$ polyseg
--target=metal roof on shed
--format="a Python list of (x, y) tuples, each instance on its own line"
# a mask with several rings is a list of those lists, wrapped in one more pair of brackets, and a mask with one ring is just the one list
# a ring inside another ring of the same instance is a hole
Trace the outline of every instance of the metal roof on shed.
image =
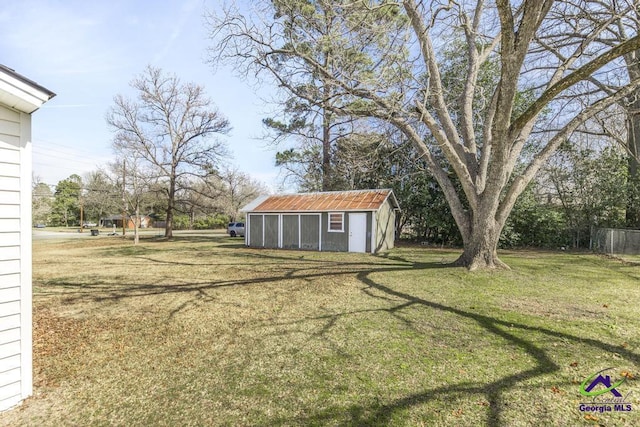
[(391, 189), (377, 189), (375, 190), (339, 191), (331, 192), (307, 193), (274, 195), (259, 198), (245, 207), (242, 211), (259, 212), (297, 212), (301, 211), (308, 212), (333, 211), (377, 211), (389, 197), (393, 208), (400, 208)]

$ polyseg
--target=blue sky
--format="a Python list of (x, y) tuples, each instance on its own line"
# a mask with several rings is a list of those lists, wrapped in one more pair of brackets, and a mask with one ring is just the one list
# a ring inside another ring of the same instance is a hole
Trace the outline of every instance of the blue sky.
[(219, 67), (215, 74), (205, 62), (207, 35), (202, 16), (205, 10), (219, 7), (219, 0), (185, 0), (142, 1), (124, 0), (96, 1), (76, 0), (23, 0), (4, 4), (0, 10), (0, 62), (58, 94), (33, 115), (34, 174), (49, 184), (54, 184), (74, 173), (84, 174), (112, 160), (111, 135), (104, 118), (116, 94), (134, 95), (128, 83), (149, 64), (178, 75), (183, 82), (193, 82), (203, 85), (222, 113), (229, 117), (233, 130), (225, 139), (233, 155), (229, 162), (274, 189), (281, 182), (274, 164), (274, 149), (261, 139), (264, 134), (261, 122), (271, 108), (262, 101), (271, 91), (267, 88), (257, 90), (234, 76), (231, 69)]

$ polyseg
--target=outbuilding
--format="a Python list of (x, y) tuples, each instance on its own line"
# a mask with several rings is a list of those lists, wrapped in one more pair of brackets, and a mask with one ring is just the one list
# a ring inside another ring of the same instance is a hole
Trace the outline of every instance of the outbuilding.
[(52, 97), (54, 93), (17, 73), (6, 66), (0, 65), (0, 411), (16, 405), (32, 394), (33, 385), (32, 366), (32, 261), (31, 230), (32, 224), (31, 207), (32, 153), (31, 146), (31, 114)]
[(393, 191), (388, 189), (344, 191), (272, 195), (259, 197), (241, 210), (246, 213), (245, 232), (245, 244), (250, 247), (294, 249), (324, 251), (359, 252), (375, 253), (393, 248), (395, 237), (395, 213), (400, 209)]

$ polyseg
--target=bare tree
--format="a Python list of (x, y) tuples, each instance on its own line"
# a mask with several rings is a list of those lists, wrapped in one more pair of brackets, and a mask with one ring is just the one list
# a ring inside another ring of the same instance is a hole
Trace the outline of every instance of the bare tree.
[(177, 195), (177, 206), (179, 211), (188, 215), (189, 219), (189, 228), (193, 229), (196, 219), (199, 214), (206, 214), (215, 212), (215, 204), (214, 206), (215, 195), (211, 194), (208, 183), (215, 175), (210, 175), (206, 180), (199, 182), (193, 182), (186, 188)]
[(217, 110), (212, 102), (205, 94), (203, 87), (192, 83), (183, 84), (177, 76), (165, 74), (160, 69), (149, 66), (143, 73), (131, 82), (131, 87), (138, 91), (138, 97), (135, 101), (118, 94), (114, 99), (115, 104), (107, 115), (107, 122), (115, 133), (113, 143), (115, 149), (121, 151), (124, 156), (134, 156), (139, 158), (151, 168), (159, 182), (163, 182), (167, 200), (165, 237), (171, 238), (173, 234), (173, 221), (176, 193), (194, 178), (202, 178), (215, 171), (220, 159), (226, 155), (226, 148), (223, 142), (217, 139), (216, 135), (226, 134), (230, 129), (228, 120)]
[(54, 197), (50, 187), (37, 176), (32, 176), (32, 215), (34, 223), (47, 224), (51, 214)]
[(110, 213), (117, 212), (121, 206), (119, 202), (121, 196), (120, 191), (106, 171), (102, 170), (96, 170), (85, 174), (83, 178), (84, 188), (83, 202), (84, 212), (84, 218), (98, 223), (101, 217)]
[(224, 213), (228, 215), (231, 221), (236, 221), (239, 216), (241, 208), (257, 197), (269, 193), (268, 189), (260, 182), (252, 178), (247, 174), (242, 172), (236, 168), (230, 168), (221, 172), (219, 180), (219, 190), (218, 192)]
[[(637, 193), (640, 185), (640, 87), (618, 101), (619, 108), (610, 114), (594, 116), (594, 126), (588, 129), (589, 133), (604, 134), (626, 149), (628, 160), (628, 172), (626, 218), (627, 227), (640, 227), (640, 198)], [(618, 0), (606, 2), (593, 2), (589, 8), (575, 6), (570, 20), (563, 20), (572, 24), (571, 29), (575, 35), (581, 35), (585, 43), (590, 40), (602, 46), (614, 46), (638, 34), (640, 29), (640, 2), (636, 0)], [(622, 55), (623, 61), (616, 70), (620, 75), (618, 80), (602, 79), (598, 75), (591, 77), (591, 82), (604, 92), (612, 94), (620, 89), (621, 84), (640, 78), (640, 50), (635, 49)], [(563, 55), (559, 48), (550, 48), (544, 41), (540, 44), (546, 49), (550, 49), (555, 55)], [(548, 32), (546, 38), (555, 36), (554, 32)], [(603, 16), (608, 20), (603, 23)]]
[(132, 220), (134, 227), (134, 245), (139, 244), (139, 231), (141, 224), (141, 211), (153, 203), (153, 198), (152, 189), (157, 181), (155, 174), (150, 167), (140, 155), (127, 153), (126, 157), (123, 152), (117, 152), (119, 158), (109, 166), (112, 173), (111, 178), (114, 187), (119, 188), (121, 201), (122, 205), (120, 207), (123, 213), (123, 229), (126, 229), (128, 220)]
[[(590, 118), (633, 93), (640, 84), (638, 79), (620, 81), (617, 69), (623, 56), (640, 48), (640, 38), (636, 33), (607, 45), (571, 32), (573, 8), (589, 11), (598, 1), (557, 2), (550, 0), (524, 0), (513, 4), (507, 0), (450, 2), (409, 0), (399, 1), (308, 1), (291, 16), (278, 4), (295, 4), (295, 0), (259, 1), (260, 10), (253, 13), (240, 13), (232, 8), (209, 18), (213, 60), (231, 62), (246, 75), (265, 76), (297, 97), (318, 104), (316, 93), (297, 83), (300, 76), (316, 73), (332, 85), (334, 103), (327, 107), (335, 114), (369, 118), (386, 122), (398, 128), (414, 146), (443, 191), (463, 240), (464, 250), (457, 263), (470, 269), (506, 267), (497, 256), (498, 239), (517, 198), (551, 154)], [(309, 53), (309, 44), (314, 41), (299, 30), (293, 38), (287, 28), (305, 28), (295, 22), (317, 18), (316, 9), (326, 7), (336, 10), (332, 35), (321, 39), (324, 49), (330, 50), (337, 66), (331, 70)], [(464, 47), (459, 54), (465, 58), (466, 68), (461, 76), (461, 93), (453, 98), (442, 75), (442, 51), (459, 33), (465, 39)], [(479, 83), (480, 69), (488, 61), (496, 62), (496, 83), (487, 94), (485, 85)], [(541, 49), (536, 40), (545, 33), (563, 27), (563, 36), (546, 39), (552, 49)], [(599, 25), (590, 29), (592, 34), (600, 34), (613, 24), (612, 18), (599, 10)], [(591, 82), (596, 73), (600, 81), (615, 80), (619, 83), (615, 92), (607, 92)], [(532, 98), (521, 108), (515, 108), (522, 89), (529, 89)], [(566, 25), (558, 26), (558, 19), (567, 16)], [(453, 174), (460, 184), (454, 185)]]
[(197, 214), (224, 214), (232, 221), (236, 221), (240, 214), (240, 209), (258, 196), (270, 192), (263, 184), (235, 167), (224, 169), (208, 176), (205, 180), (193, 184), (180, 193), (177, 199), (181, 211), (189, 215), (191, 228), (193, 227)]

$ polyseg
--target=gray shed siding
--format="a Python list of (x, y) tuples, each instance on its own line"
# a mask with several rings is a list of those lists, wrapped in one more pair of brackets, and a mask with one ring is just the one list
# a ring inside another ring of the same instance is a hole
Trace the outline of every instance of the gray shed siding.
[[(321, 214), (322, 236), (322, 251), (348, 251), (348, 214), (344, 214), (344, 231), (340, 232), (328, 232), (329, 225), (328, 223), (329, 213), (324, 212)], [(341, 213), (340, 211), (335, 213)]]
[(313, 250), (320, 250), (320, 222), (321, 224), (320, 216), (316, 214), (301, 214), (300, 217), (301, 224), (300, 225), (301, 238), (300, 245), (300, 249)]
[[(389, 213), (380, 215), (370, 211), (358, 212), (335, 212), (344, 214), (344, 232), (329, 232), (328, 212), (291, 214), (248, 214), (248, 233), (246, 237), (247, 246), (254, 247), (293, 249), (331, 251), (345, 252), (349, 250), (349, 213), (364, 213), (366, 217), (366, 252), (371, 254), (372, 242), (372, 230), (374, 215), (377, 221), (394, 224), (394, 211), (389, 209)], [(390, 238), (388, 231), (381, 234), (379, 226), (375, 234), (388, 239), (383, 242), (376, 240), (375, 252), (393, 247), (393, 237), (394, 227), (390, 229)]]
[(263, 244), (265, 248), (279, 248), (279, 215), (264, 215), (264, 242)]
[(299, 215), (286, 215), (286, 214), (282, 216), (282, 248), (287, 249), (299, 249), (299, 234), (300, 230), (299, 219)]
[(254, 247), (262, 247), (264, 242), (263, 241), (263, 215), (256, 214), (248, 215), (249, 223), (249, 232), (247, 236), (249, 240), (248, 241), (248, 245)]
[[(276, 248), (344, 252), (359, 252), (374, 253), (393, 248), (395, 237), (395, 209), (399, 209), (392, 190), (361, 190), (363, 191), (343, 192), (308, 193), (299, 195), (260, 196), (242, 209), (247, 215), (247, 232), (245, 238), (246, 245), (252, 247)], [(343, 217), (342, 230), (330, 230), (329, 218), (333, 214), (339, 214)]]
[(323, 212), (321, 221), (322, 227), (322, 251), (343, 251), (345, 252), (349, 250), (349, 213), (365, 213), (367, 221), (366, 230), (366, 252), (370, 254), (371, 250), (372, 211), (356, 212), (345, 212), (337, 211), (331, 213), (344, 213), (344, 232), (328, 232), (329, 224), (328, 220), (329, 216), (329, 212)]
[(320, 250), (320, 215), (316, 214), (248, 214), (248, 233), (245, 238), (248, 246), (253, 247), (299, 249), (310, 250)]

